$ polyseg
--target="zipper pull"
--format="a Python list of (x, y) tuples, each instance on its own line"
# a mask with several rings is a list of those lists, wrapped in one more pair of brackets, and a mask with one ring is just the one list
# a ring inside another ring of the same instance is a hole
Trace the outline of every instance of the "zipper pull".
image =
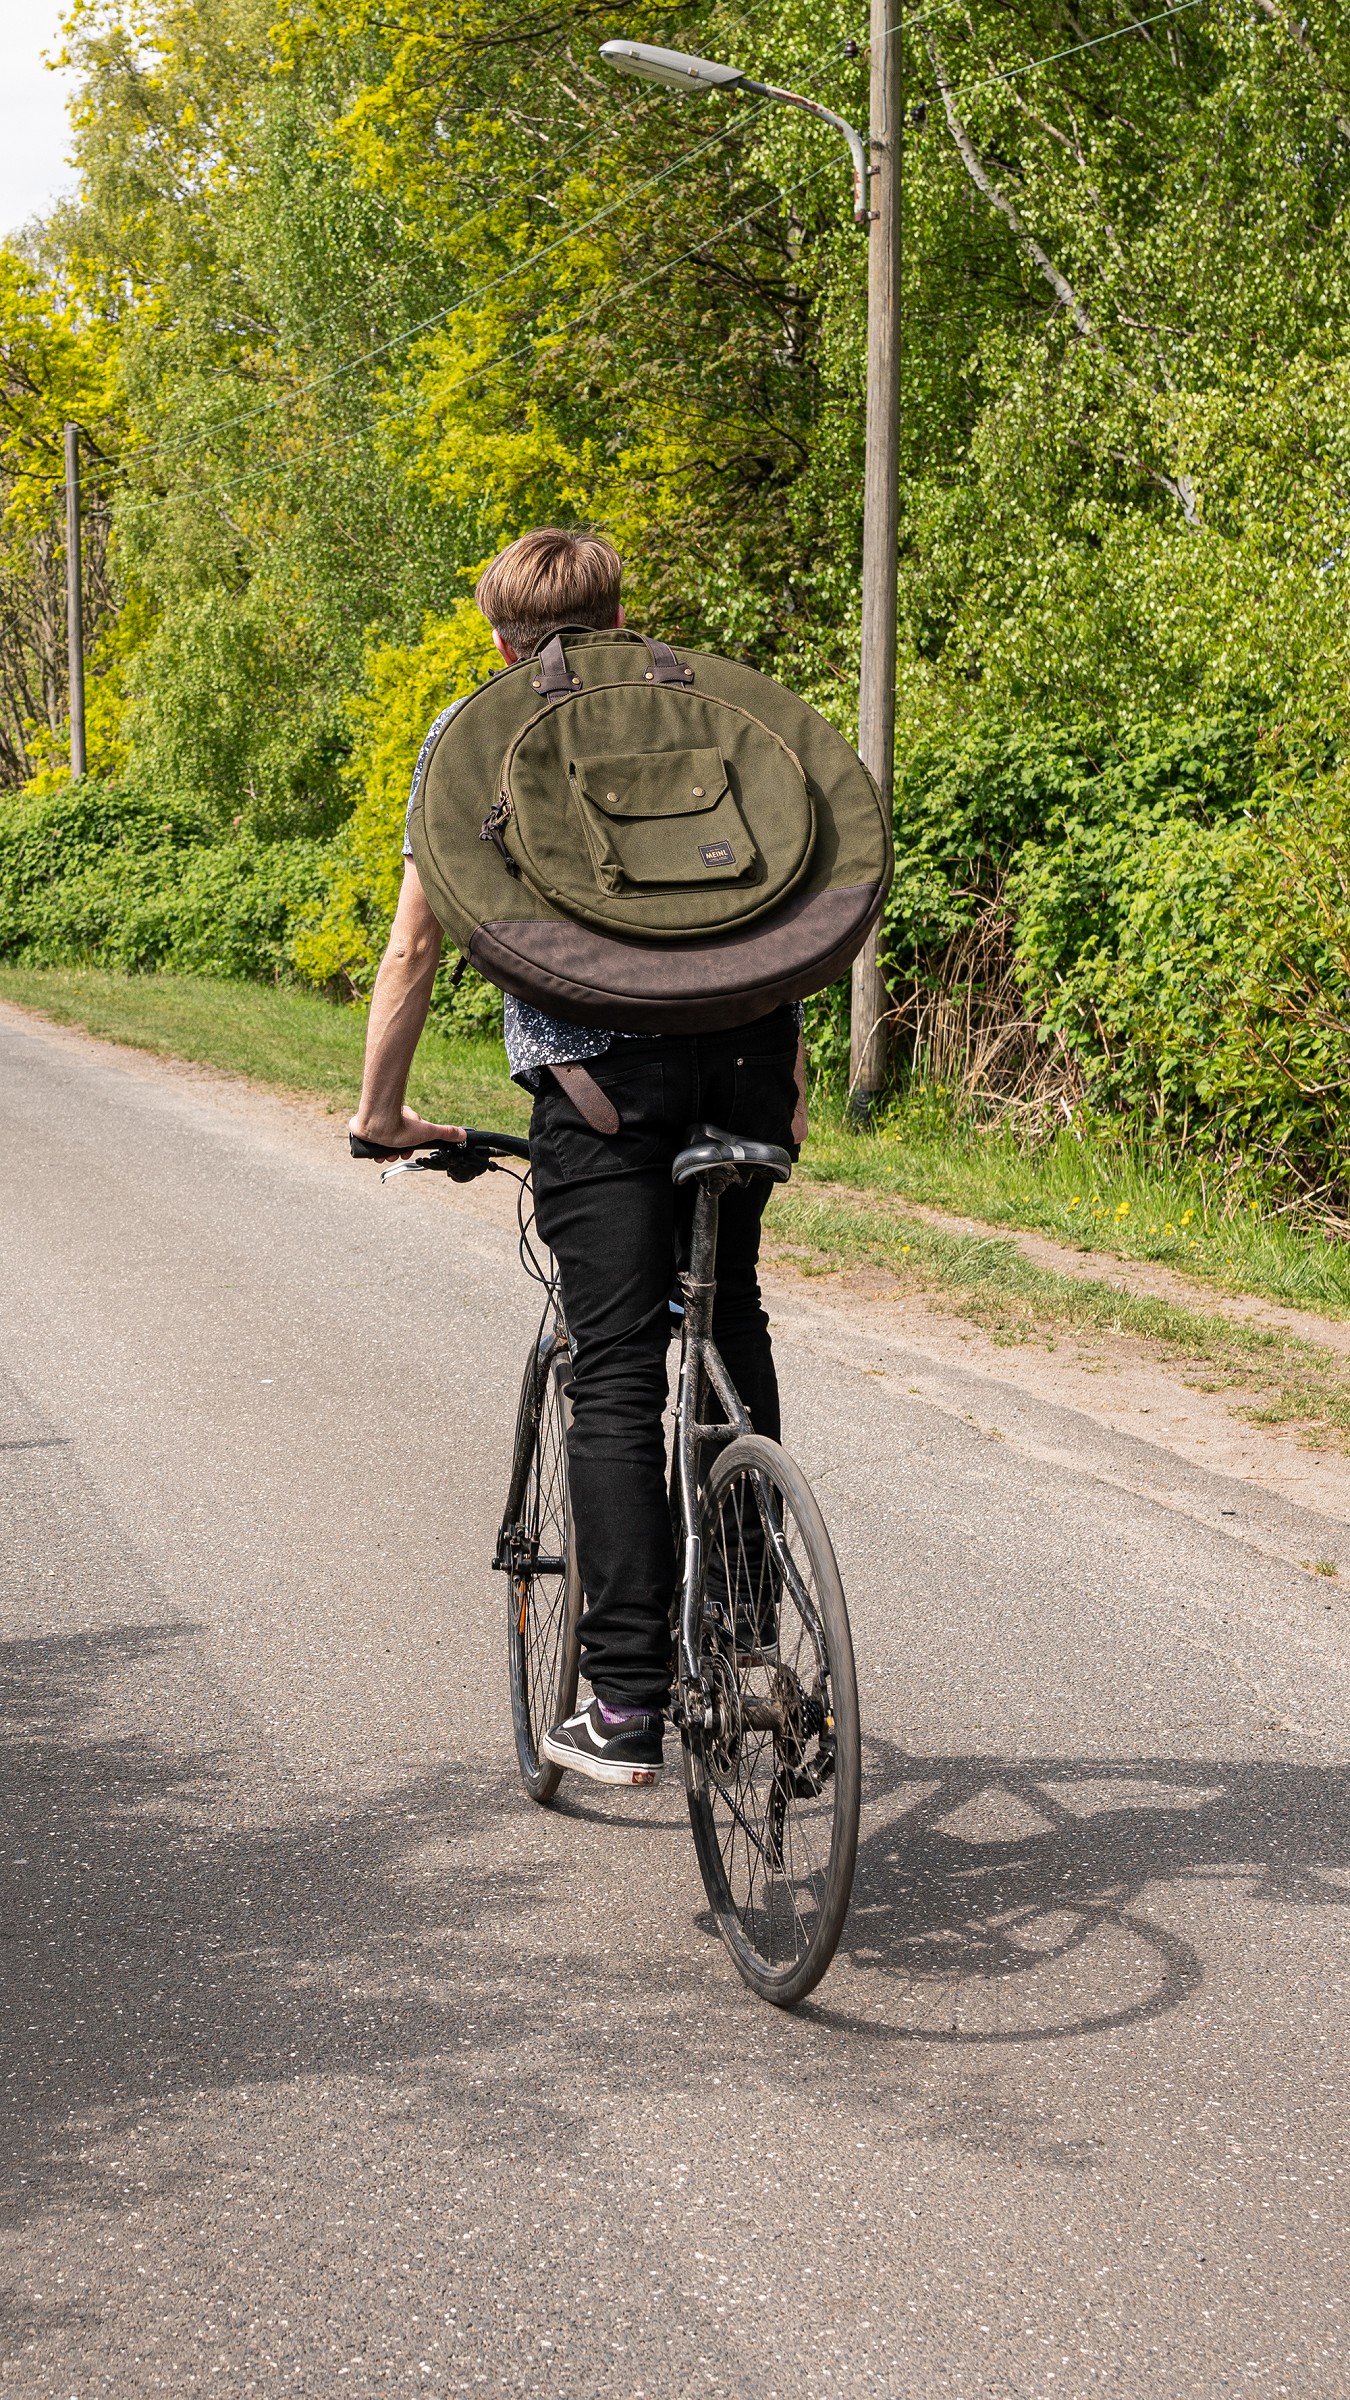
[(497, 849), (509, 872), (515, 877), (521, 872), (506, 847), (503, 832), (504, 825), (513, 813), (513, 804), (508, 793), (502, 792), (490, 813), (483, 821), (480, 831), (480, 840), (491, 842)]

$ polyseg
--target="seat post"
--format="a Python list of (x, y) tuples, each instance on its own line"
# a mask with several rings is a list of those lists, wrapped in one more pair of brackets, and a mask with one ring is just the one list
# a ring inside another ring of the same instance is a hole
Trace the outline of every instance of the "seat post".
[(714, 1170), (699, 1177), (693, 1212), (688, 1270), (681, 1276), (690, 1333), (705, 1339), (710, 1338), (720, 1199), (720, 1175)]
[(701, 1548), (698, 1529), (702, 1447), (696, 1430), (703, 1418), (707, 1380), (705, 1358), (711, 1339), (720, 1190), (730, 1177), (720, 1164), (698, 1173), (690, 1237), (689, 1265), (679, 1278), (686, 1308), (677, 1407), (675, 1460), (683, 1535), (680, 1620), (682, 1680), (691, 1696), (699, 1689), (698, 1617), (702, 1585)]

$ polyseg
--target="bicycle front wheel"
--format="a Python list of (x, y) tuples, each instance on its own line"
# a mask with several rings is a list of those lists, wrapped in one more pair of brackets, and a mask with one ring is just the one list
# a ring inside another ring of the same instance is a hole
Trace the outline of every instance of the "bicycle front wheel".
[(529, 1795), (543, 1805), (552, 1800), (563, 1772), (542, 1756), (543, 1735), (574, 1710), (578, 1686), (581, 1589), (575, 1556), (565, 1442), (569, 1413), (565, 1389), (570, 1363), (566, 1349), (555, 1349), (528, 1373), (521, 1406), (534, 1417), (533, 1445), (512, 1542), (511, 1607), (509, 1627), (509, 1675), (514, 1734), (521, 1776)]
[(720, 1932), (749, 1988), (775, 2005), (792, 2006), (812, 1990), (833, 1958), (849, 1904), (856, 1856), (860, 1797), (860, 1727), (852, 1644), (841, 1579), (823, 1517), (804, 1475), (777, 1443), (754, 1435), (734, 1439), (716, 1457), (707, 1476), (701, 1515), (704, 1582), (702, 1670), (711, 1701), (712, 1724), (684, 1734), (686, 1789), (699, 1865)]

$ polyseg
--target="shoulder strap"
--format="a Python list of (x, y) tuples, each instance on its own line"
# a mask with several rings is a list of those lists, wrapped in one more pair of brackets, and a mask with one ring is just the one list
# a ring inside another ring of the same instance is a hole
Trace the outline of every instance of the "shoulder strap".
[(672, 649), (663, 642), (650, 639), (644, 635), (642, 639), (652, 662), (644, 677), (659, 684), (684, 685), (693, 681), (693, 668), (681, 667)]
[[(581, 679), (568, 668), (561, 635), (554, 634), (542, 645), (538, 654), (538, 673), (533, 680), (533, 688), (550, 704), (562, 701), (581, 687)], [(682, 667), (668, 644), (640, 636), (652, 663), (644, 673), (644, 680), (666, 685), (684, 686), (695, 680), (693, 667)]]
[(580, 678), (571, 674), (568, 668), (561, 638), (555, 634), (543, 644), (538, 654), (539, 673), (533, 681), (533, 688), (543, 696), (546, 702), (555, 702), (567, 697), (580, 686)]

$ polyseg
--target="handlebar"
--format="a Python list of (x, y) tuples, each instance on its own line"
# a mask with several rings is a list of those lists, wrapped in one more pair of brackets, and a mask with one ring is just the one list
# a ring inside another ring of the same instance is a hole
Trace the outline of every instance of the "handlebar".
[(349, 1133), (349, 1146), (352, 1157), (393, 1162), (385, 1167), (382, 1182), (401, 1172), (442, 1172), (463, 1183), (491, 1170), (496, 1157), (510, 1157), (529, 1162), (529, 1141), (519, 1136), (465, 1127), (464, 1140), (457, 1144), (441, 1143), (422, 1145), (425, 1155), (409, 1155), (404, 1151), (375, 1144)]

